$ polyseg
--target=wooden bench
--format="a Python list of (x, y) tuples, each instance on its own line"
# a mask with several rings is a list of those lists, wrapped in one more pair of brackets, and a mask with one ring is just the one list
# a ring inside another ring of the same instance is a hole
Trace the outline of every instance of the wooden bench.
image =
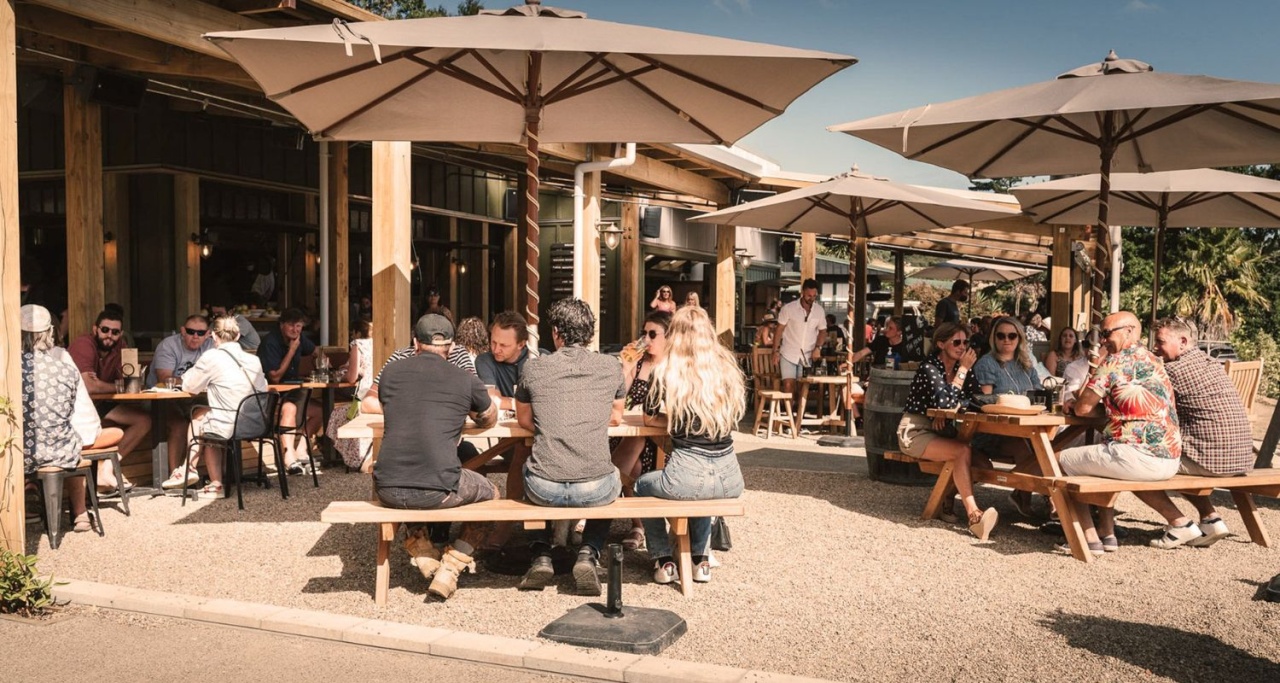
[[(971, 468), (973, 483), (999, 485), (1047, 495), (1055, 490), (1065, 492), (1072, 500), (1105, 507), (1113, 507), (1120, 494), (1126, 492), (1157, 491), (1174, 492), (1189, 495), (1209, 495), (1214, 489), (1223, 489), (1230, 492), (1252, 541), (1262, 547), (1270, 547), (1269, 538), (1252, 497), (1258, 495), (1280, 499), (1280, 468), (1256, 469), (1247, 475), (1232, 477), (1208, 477), (1180, 474), (1163, 481), (1145, 482), (1083, 476), (1043, 477), (1012, 472), (997, 468)], [(885, 452), (885, 459), (918, 464), (923, 472), (950, 477), (952, 469), (950, 463), (920, 460), (899, 452)], [(927, 519), (936, 517), (943, 502), (930, 499), (922, 516)]]
[(409, 510), (383, 507), (378, 501), (337, 501), (330, 503), (321, 515), (321, 521), (329, 523), (369, 523), (378, 524), (375, 602), (385, 606), (390, 582), (390, 548), (399, 523), (462, 522), (523, 522), (527, 529), (544, 528), (547, 521), (589, 519), (667, 518), (677, 542), (676, 555), (679, 565), (682, 592), (686, 597), (692, 594), (692, 559), (688, 523), (690, 517), (724, 517), (745, 515), (745, 507), (740, 499), (685, 501), (643, 497), (618, 498), (607, 506), (584, 508), (543, 507), (521, 501), (494, 500), (441, 510)]

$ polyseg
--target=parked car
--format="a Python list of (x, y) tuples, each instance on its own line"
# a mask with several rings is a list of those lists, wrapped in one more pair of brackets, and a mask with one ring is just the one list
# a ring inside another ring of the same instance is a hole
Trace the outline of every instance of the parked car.
[(1200, 341), (1197, 346), (1212, 358), (1222, 363), (1228, 360), (1234, 361), (1239, 359), (1231, 342), (1221, 341)]

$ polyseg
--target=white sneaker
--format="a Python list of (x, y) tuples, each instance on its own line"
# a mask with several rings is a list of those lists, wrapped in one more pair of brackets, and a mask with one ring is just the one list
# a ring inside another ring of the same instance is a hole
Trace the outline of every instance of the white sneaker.
[(679, 576), (677, 567), (674, 562), (665, 562), (655, 568), (654, 577), (654, 581), (659, 584), (669, 584), (678, 580)]
[(693, 579), (694, 582), (703, 583), (711, 582), (711, 566), (708, 561), (704, 561), (694, 566)]
[(721, 566), (721, 562), (717, 559), (713, 552), (709, 551), (707, 555), (707, 562), (711, 568), (717, 568)]
[(1176, 527), (1171, 525), (1165, 527), (1165, 533), (1161, 536), (1150, 541), (1149, 545), (1154, 548), (1165, 549), (1172, 549), (1205, 536), (1195, 522), (1188, 521), (1185, 525)]
[[(161, 483), (162, 489), (178, 489), (183, 488), (184, 483), (183, 474), (184, 467), (180, 466), (173, 471), (168, 479)], [(187, 473), (186, 480), (186, 485), (190, 487), (198, 483), (200, 479), (198, 471), (193, 468)]]
[(1193, 547), (1208, 547), (1222, 539), (1232, 535), (1224, 521), (1220, 518), (1209, 521), (1202, 521), (1200, 526), (1203, 536), (1189, 540), (1186, 545)]

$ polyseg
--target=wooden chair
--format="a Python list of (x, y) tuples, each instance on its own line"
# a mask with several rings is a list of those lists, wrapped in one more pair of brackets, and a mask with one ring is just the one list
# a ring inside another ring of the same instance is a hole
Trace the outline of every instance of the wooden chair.
[(781, 378), (778, 363), (773, 359), (772, 348), (757, 348), (752, 350), (751, 361), (752, 374), (754, 385), (754, 396), (755, 416), (752, 433), (757, 434), (767, 408), (766, 439), (772, 434), (776, 424), (780, 427), (779, 434), (784, 434), (786, 429), (790, 427), (790, 437), (795, 438), (798, 433), (793, 407), (793, 396), (781, 390)]
[(1248, 361), (1237, 361), (1227, 360), (1224, 364), (1224, 369), (1241, 398), (1247, 414), (1252, 422), (1254, 404), (1260, 384), (1262, 373), (1262, 360)]

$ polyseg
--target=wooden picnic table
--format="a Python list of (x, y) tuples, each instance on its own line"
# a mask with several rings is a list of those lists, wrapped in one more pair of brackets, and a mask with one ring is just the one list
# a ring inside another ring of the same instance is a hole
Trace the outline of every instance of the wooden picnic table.
[[(851, 376), (836, 374), (834, 375), (810, 375), (798, 379), (800, 400), (796, 418), (797, 434), (800, 427), (806, 424), (816, 425), (819, 429), (836, 427), (843, 428), (847, 425), (842, 406), (843, 390), (837, 391), (837, 387), (848, 387)], [(810, 388), (817, 387), (817, 411), (820, 417), (805, 419)]]
[[(1074, 558), (1089, 563), (1093, 558), (1087, 547), (1083, 530), (1065, 491), (1054, 485), (1055, 479), (1064, 476), (1058, 464), (1054, 438), (1060, 427), (1068, 427), (1056, 439), (1059, 448), (1086, 430), (1106, 426), (1106, 417), (1083, 417), (1045, 412), (1037, 415), (1006, 415), (952, 410), (932, 409), (927, 412), (929, 417), (943, 417), (957, 421), (959, 428), (958, 439), (968, 442), (978, 432), (1026, 439), (1030, 442), (1042, 472), (1041, 476), (997, 470), (991, 478), (993, 482), (1019, 490), (1043, 494), (1050, 497), (1057, 512)], [(955, 496), (951, 463), (946, 463), (940, 472), (925, 508), (924, 518), (935, 518), (943, 512), (943, 505)], [(974, 470), (976, 483), (981, 470)]]
[(158, 388), (134, 393), (93, 393), (89, 395), (95, 403), (101, 401), (146, 403), (149, 407), (152, 421), (151, 431), (154, 444), (152, 451), (152, 472), (153, 486), (157, 488), (168, 472), (167, 412), (161, 409), (171, 401), (192, 399), (198, 395), (178, 390), (170, 390), (163, 388)]

